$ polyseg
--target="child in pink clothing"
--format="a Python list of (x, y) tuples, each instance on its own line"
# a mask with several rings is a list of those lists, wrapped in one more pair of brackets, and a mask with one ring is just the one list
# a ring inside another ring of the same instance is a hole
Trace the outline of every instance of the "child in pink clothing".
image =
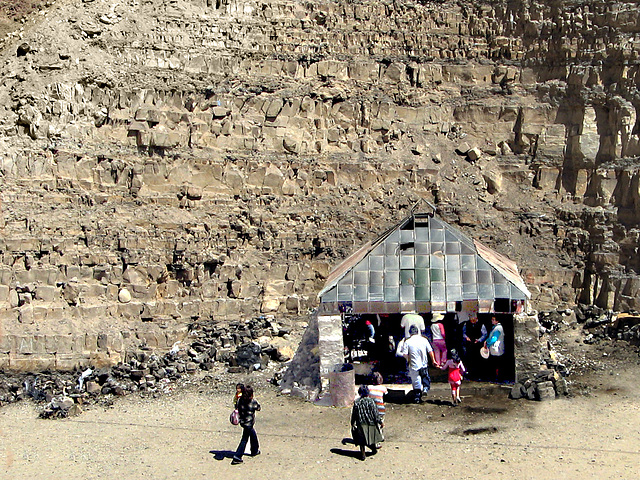
[(456, 349), (451, 349), (449, 357), (451, 357), (440, 367), (443, 371), (448, 368), (448, 378), (450, 386), (451, 386), (452, 402), (454, 406), (461, 402), (460, 395), (460, 388), (463, 374), (467, 372), (462, 362)]

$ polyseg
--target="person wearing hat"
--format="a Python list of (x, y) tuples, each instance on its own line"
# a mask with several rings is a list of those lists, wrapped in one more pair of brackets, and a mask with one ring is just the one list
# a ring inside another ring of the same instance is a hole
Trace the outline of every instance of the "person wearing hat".
[(478, 321), (477, 313), (470, 313), (469, 317), (469, 321), (464, 323), (462, 328), (463, 346), (463, 358), (469, 371), (469, 374), (475, 377), (480, 375), (479, 352), (488, 336), (487, 327)]
[(428, 371), (429, 358), (434, 365), (439, 366), (435, 360), (433, 350), (427, 338), (419, 334), (418, 328), (413, 324), (410, 328), (410, 337), (403, 342), (401, 353), (407, 359), (409, 368), (409, 375), (411, 379), (414, 393), (414, 403), (421, 403), (422, 399), (422, 393), (427, 393), (430, 388), (430, 379)]
[(433, 314), (431, 322), (431, 333), (435, 359), (435, 364), (440, 365), (447, 361), (447, 350), (445, 338), (445, 330), (442, 321), (444, 318), (444, 314), (435, 312)]

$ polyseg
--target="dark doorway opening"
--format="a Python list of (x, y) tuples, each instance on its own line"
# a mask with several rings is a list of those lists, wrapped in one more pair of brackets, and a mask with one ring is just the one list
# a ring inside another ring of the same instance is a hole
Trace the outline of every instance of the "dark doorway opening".
[[(401, 325), (402, 314), (343, 314), (343, 337), (345, 348), (345, 363), (352, 363), (356, 371), (356, 383), (372, 383), (371, 375), (374, 371), (381, 372), (385, 384), (403, 384), (410, 383), (405, 358), (397, 355), (398, 347), (405, 335), (405, 330)], [(513, 383), (515, 378), (514, 331), (514, 320), (512, 314), (478, 314), (478, 322), (485, 327), (488, 335), (492, 329), (491, 319), (494, 315), (503, 327), (505, 348), (504, 354), (498, 358), (483, 359), (479, 352), (480, 344), (473, 348), (466, 348), (463, 339), (463, 323), (457, 313), (446, 313), (442, 322), (444, 326), (447, 351), (455, 348), (459, 353), (468, 371), (466, 378), (473, 380), (506, 383)], [(424, 334), (432, 343), (431, 326), (432, 314), (423, 314), (425, 329)], [(435, 381), (446, 381), (447, 373), (432, 367), (430, 370)], [(499, 377), (495, 376), (495, 366), (498, 366)]]

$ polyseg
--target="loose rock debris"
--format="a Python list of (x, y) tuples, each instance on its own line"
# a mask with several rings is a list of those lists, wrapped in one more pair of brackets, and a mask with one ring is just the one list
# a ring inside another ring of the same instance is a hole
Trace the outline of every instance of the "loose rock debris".
[[(89, 405), (111, 406), (117, 397), (132, 394), (159, 396), (169, 394), (189, 382), (219, 383), (222, 387), (234, 384), (234, 374), (256, 375), (259, 370), (269, 374), (271, 383), (279, 385), (293, 348), (277, 348), (264, 340), (268, 332), (280, 339), (290, 335), (291, 330), (280, 326), (268, 318), (256, 318), (246, 324), (193, 325), (190, 344), (177, 344), (166, 354), (143, 350), (129, 353), (126, 361), (111, 368), (86, 368), (68, 372), (44, 372), (36, 374), (0, 374), (0, 405), (30, 399), (38, 404), (40, 417), (56, 419), (80, 414)], [(634, 343), (628, 332), (634, 332), (638, 324), (633, 316), (619, 317), (596, 308), (540, 312), (541, 336), (546, 336), (551, 347), (546, 362), (547, 370), (542, 370), (535, 378), (513, 385), (509, 398), (544, 401), (577, 393), (570, 391), (570, 386), (580, 374), (604, 369), (601, 359), (568, 351), (566, 333), (577, 331), (576, 339), (585, 344), (616, 342), (621, 350), (633, 353)], [(258, 341), (262, 337), (264, 346)]]
[[(44, 372), (35, 374), (20, 374), (0, 373), (0, 405), (30, 399), (41, 405), (40, 417), (45, 418), (60, 418), (80, 414), (84, 405), (95, 404), (110, 405), (115, 397), (136, 393), (143, 395), (163, 395), (171, 392), (179, 385), (189, 382), (190, 378), (200, 378), (199, 373), (205, 374), (205, 381), (217, 381), (213, 371), (227, 371), (229, 379), (235, 373), (248, 373), (267, 369), (276, 383), (282, 376), (278, 366), (289, 361), (293, 353), (289, 329), (285, 328), (266, 318), (256, 318), (242, 325), (238, 322), (218, 325), (192, 325), (189, 344), (176, 343), (169, 352), (162, 354), (148, 350), (128, 352), (126, 360), (112, 367), (77, 369), (71, 372)], [(275, 338), (283, 340), (276, 347), (269, 341)], [(205, 372), (213, 372), (208, 378)]]

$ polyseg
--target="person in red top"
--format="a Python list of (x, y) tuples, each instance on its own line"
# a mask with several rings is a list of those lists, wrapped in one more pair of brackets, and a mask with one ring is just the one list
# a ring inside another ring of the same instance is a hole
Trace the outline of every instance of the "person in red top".
[(460, 393), (460, 388), (462, 379), (462, 375), (466, 372), (466, 370), (462, 362), (456, 349), (451, 349), (450, 353), (450, 357), (440, 368), (443, 370), (448, 369), (448, 379), (451, 387), (452, 403), (455, 406), (461, 402)]

